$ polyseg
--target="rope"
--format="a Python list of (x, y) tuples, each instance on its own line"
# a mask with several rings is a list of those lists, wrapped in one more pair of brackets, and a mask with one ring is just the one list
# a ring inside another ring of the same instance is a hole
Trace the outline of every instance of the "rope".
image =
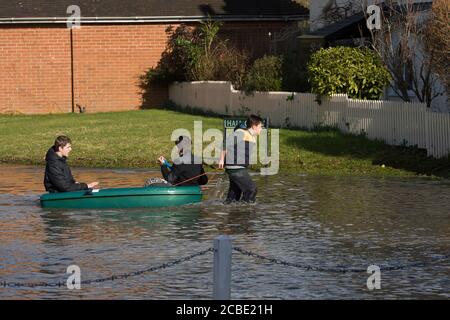
[(206, 175), (210, 173), (213, 173), (211, 172), (206, 172), (204, 173), (199, 175), (192, 178), (190, 178), (186, 180), (185, 180), (173, 185), (173, 186), (177, 186), (184, 183), (198, 178), (204, 175)]

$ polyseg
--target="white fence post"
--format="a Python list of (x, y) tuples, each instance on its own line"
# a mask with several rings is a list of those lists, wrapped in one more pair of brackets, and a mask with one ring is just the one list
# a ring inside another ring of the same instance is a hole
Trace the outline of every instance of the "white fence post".
[[(324, 98), (320, 106), (316, 100), (316, 95), (304, 93), (294, 93), (294, 99), (290, 102), (291, 92), (257, 92), (249, 96), (242, 91), (235, 90), (229, 82), (202, 82), (180, 83), (172, 85), (169, 91), (170, 99), (179, 105), (184, 106), (189, 103), (192, 107), (201, 108), (205, 110), (210, 109), (216, 112), (231, 115), (236, 115), (241, 113), (243, 107), (251, 109), (245, 113), (259, 113), (264, 117), (270, 117), (272, 124), (282, 127), (288, 117), (291, 126), (311, 129), (318, 124), (338, 127), (341, 131), (359, 135), (363, 130), (369, 139), (377, 139), (382, 140), (391, 145), (401, 145), (405, 141), (407, 146), (415, 146), (427, 149), (427, 154), (438, 158), (447, 156), (450, 151), (450, 114), (442, 114), (429, 111), (424, 103), (408, 103), (396, 101), (379, 101), (350, 99), (344, 95), (334, 95), (329, 98)], [(228, 106), (228, 113), (225, 107)]]
[(214, 241), (214, 262), (213, 279), (214, 283), (213, 294), (213, 300), (229, 300), (231, 291), (231, 258), (232, 254), (231, 237), (222, 235), (215, 238)]

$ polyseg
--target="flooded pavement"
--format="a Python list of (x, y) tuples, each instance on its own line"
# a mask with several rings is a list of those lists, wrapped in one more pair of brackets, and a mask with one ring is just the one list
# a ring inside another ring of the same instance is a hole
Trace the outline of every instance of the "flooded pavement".
[[(450, 260), (438, 260), (450, 252), (450, 182), (419, 179), (305, 176), (300, 174), (281, 174), (269, 177), (254, 175), (259, 191), (256, 205), (223, 205), (221, 200), (229, 186), (225, 175), (214, 175), (201, 204), (172, 208), (109, 210), (42, 209), (37, 198), (44, 192), (42, 183), (44, 168), (0, 164), (0, 282), (66, 282), (66, 268), (73, 264), (80, 266), (82, 281), (147, 269), (210, 248), (217, 235), (231, 235), (234, 246), (265, 256), (304, 266), (327, 268), (366, 268), (370, 265), (387, 266), (401, 266), (418, 262), (423, 264), (402, 269), (381, 272), (381, 290), (369, 291), (366, 285), (369, 274), (363, 273), (317, 271), (272, 263), (233, 251), (231, 299), (450, 299)], [(65, 287), (47, 288), (0, 287), (0, 299), (210, 299), (212, 295), (212, 252), (185, 262), (159, 270), (128, 278), (83, 285), (81, 290), (69, 290)], [(74, 176), (80, 181), (101, 181), (101, 188), (142, 186), (146, 178), (159, 176), (159, 172), (146, 170), (73, 169)]]

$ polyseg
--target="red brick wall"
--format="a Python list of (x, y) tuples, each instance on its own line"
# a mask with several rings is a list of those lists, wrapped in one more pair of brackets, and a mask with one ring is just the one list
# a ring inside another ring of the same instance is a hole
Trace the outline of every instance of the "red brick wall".
[[(86, 108), (86, 112), (99, 112), (137, 109), (143, 106), (143, 93), (139, 85), (139, 76), (145, 73), (148, 68), (156, 66), (166, 45), (167, 37), (165, 31), (168, 24), (145, 24), (131, 25), (84, 25), (79, 29), (73, 29), (74, 87), (74, 102)], [(6, 27), (0, 26), (0, 113), (44, 113), (71, 112), (72, 107), (70, 30), (62, 26), (46, 26)], [(246, 23), (227, 23), (223, 29), (223, 34), (239, 46), (252, 49), (253, 54), (260, 55), (268, 50), (268, 31), (273, 32), (288, 26), (288, 23), (266, 22), (250, 22)], [(160, 106), (168, 97), (167, 87), (153, 87), (145, 94), (145, 107)]]
[(8, 28), (2, 27), (0, 31), (0, 113), (17, 113), (69, 112), (71, 108), (70, 79), (70, 44), (67, 29), (38, 27)]
[[(139, 76), (145, 73), (147, 69), (156, 65), (166, 45), (166, 25), (86, 25), (73, 31), (74, 77), (74, 102), (86, 108), (86, 112), (100, 112), (139, 109), (142, 104), (142, 91), (139, 85)], [(0, 113), (45, 113), (72, 112), (70, 29), (63, 27), (44, 27), (0, 27)], [(152, 88), (146, 98), (147, 105), (161, 105), (168, 97), (167, 88)]]
[[(138, 109), (142, 104), (142, 94), (139, 84), (139, 76), (145, 73), (148, 68), (156, 66), (166, 45), (166, 31), (167, 25), (120, 25), (86, 26), (73, 30), (74, 52), (74, 76), (75, 102), (86, 107), (88, 112), (111, 111)], [(167, 98), (167, 92), (155, 90), (147, 103), (157, 106), (162, 104)]]

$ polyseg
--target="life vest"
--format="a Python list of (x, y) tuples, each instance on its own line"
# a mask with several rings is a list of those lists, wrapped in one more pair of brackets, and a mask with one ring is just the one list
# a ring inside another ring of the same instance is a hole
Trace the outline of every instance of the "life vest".
[[(234, 167), (248, 167), (250, 163), (250, 157), (257, 142), (256, 137), (252, 135), (245, 125), (242, 124), (235, 127), (233, 135), (230, 141), (226, 141), (227, 155), (225, 161), (225, 166), (233, 168)], [(233, 156), (230, 162), (230, 159), (231, 148), (233, 148)], [(238, 142), (244, 142), (242, 144)]]

